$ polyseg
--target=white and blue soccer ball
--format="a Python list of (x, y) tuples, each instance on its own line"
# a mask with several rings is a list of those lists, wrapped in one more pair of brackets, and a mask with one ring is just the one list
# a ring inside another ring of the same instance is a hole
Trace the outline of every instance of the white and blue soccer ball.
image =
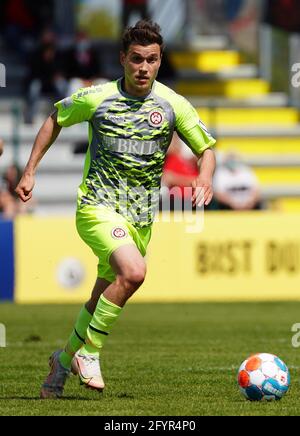
[(288, 368), (282, 360), (273, 354), (264, 353), (260, 353), (251, 356), (243, 362), (238, 371), (238, 382), (240, 390), (247, 400), (254, 401), (258, 401), (265, 400), (269, 401), (276, 400), (280, 400), (288, 391), (290, 384), (290, 376)]

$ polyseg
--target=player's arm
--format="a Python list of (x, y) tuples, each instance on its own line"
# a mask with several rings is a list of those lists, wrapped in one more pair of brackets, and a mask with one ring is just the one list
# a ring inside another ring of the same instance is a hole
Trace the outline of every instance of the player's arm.
[(23, 175), (15, 191), (19, 196), (24, 203), (31, 199), (34, 186), (35, 182), (35, 173), (39, 163), (47, 151), (57, 138), (62, 128), (57, 122), (57, 110), (49, 116), (42, 126), (36, 137), (29, 160), (24, 170)]
[(204, 205), (208, 206), (213, 198), (213, 176), (215, 171), (216, 165), (216, 160), (214, 151), (208, 147), (203, 153), (200, 158), (199, 163), (199, 175), (197, 179), (192, 182), (193, 193), (192, 198), (192, 202), (194, 206), (197, 205), (201, 207)]
[(194, 206), (197, 205), (200, 207), (204, 204), (209, 205), (213, 196), (213, 182), (212, 180), (216, 165), (216, 161), (214, 152), (212, 148), (217, 141), (211, 136), (206, 127), (200, 120), (197, 112), (187, 100), (181, 97), (175, 104), (176, 124), (176, 128), (177, 132), (183, 141), (189, 146), (196, 156), (200, 158), (199, 165), (200, 172), (198, 178), (192, 182), (192, 202)]
[(21, 180), (16, 190), (17, 193), (24, 202), (28, 201), (32, 196), (32, 192), (34, 185), (34, 177), (38, 164), (58, 136), (62, 127), (68, 127), (85, 121), (89, 121), (95, 110), (96, 105), (93, 97), (94, 93), (93, 89), (88, 88), (86, 89), (81, 89), (70, 97), (68, 97), (60, 101), (55, 104), (57, 111), (51, 114), (45, 122), (39, 132), (35, 141), (29, 161), (25, 169)]

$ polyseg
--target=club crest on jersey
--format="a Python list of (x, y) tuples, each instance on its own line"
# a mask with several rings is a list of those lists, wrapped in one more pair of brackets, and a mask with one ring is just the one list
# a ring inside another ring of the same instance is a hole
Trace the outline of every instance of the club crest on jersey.
[(114, 239), (123, 239), (127, 237), (127, 233), (124, 229), (120, 227), (117, 227), (112, 230), (111, 234)]
[(152, 110), (149, 116), (149, 125), (153, 127), (161, 127), (164, 121), (164, 114), (159, 110)]

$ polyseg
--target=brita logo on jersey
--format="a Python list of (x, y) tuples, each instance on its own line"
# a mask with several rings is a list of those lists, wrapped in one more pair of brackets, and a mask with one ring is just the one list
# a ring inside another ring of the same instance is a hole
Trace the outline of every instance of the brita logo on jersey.
[(161, 127), (164, 121), (164, 116), (162, 112), (158, 110), (155, 110), (151, 112), (149, 116), (149, 125), (153, 127)]

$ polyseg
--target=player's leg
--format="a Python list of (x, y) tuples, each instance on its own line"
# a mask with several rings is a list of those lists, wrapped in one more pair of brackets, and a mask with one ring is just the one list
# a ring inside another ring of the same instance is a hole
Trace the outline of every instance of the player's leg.
[(82, 348), (89, 354), (98, 354), (117, 319), (128, 299), (134, 294), (144, 281), (146, 273), (146, 264), (141, 254), (135, 245), (129, 245), (118, 248), (111, 256), (110, 263), (116, 275), (116, 280), (110, 285), (106, 289), (100, 297), (99, 301), (90, 324), (87, 331), (86, 345)]
[(143, 257), (146, 253), (146, 249), (151, 236), (151, 227), (138, 230), (119, 214), (109, 209), (103, 207), (85, 206), (77, 210), (77, 229), (81, 237), (92, 250), (99, 260), (98, 269), (98, 276), (111, 283), (101, 295), (87, 332), (86, 343), (75, 356), (73, 360), (76, 364), (81, 382), (90, 387), (102, 390), (104, 385), (100, 369), (99, 352), (102, 348), (105, 340), (110, 332), (128, 298), (136, 291), (144, 280), (146, 269)]
[(90, 300), (86, 303), (86, 307), (89, 312), (89, 313), (93, 315), (101, 295), (107, 288), (107, 287), (112, 283), (102, 278), (97, 278), (95, 285), (92, 292)]
[(50, 371), (41, 388), (40, 395), (41, 399), (52, 399), (61, 398), (63, 393), (65, 383), (71, 371), (62, 366), (59, 361), (59, 355), (62, 351), (60, 350), (53, 353), (49, 359)]
[[(107, 280), (98, 278), (93, 289), (90, 300), (84, 305), (79, 313), (73, 330), (64, 350), (60, 350), (54, 353), (49, 359), (50, 371), (42, 386), (41, 393), (41, 398), (60, 398), (62, 395), (65, 383), (70, 373), (72, 362), (76, 352), (80, 349), (85, 342), (86, 335), (88, 326), (91, 321), (100, 296), (110, 284)], [(73, 371), (75, 371), (77, 367), (73, 367)]]
[(112, 268), (116, 275), (116, 280), (111, 285), (107, 287), (103, 294), (105, 298), (120, 307), (123, 307), (129, 298), (137, 291), (144, 281), (146, 273), (146, 264), (144, 259), (135, 245), (128, 245), (119, 248), (111, 255), (110, 262)]
[(126, 245), (117, 249), (111, 256), (110, 263), (116, 275), (116, 280), (108, 286), (100, 297), (92, 319), (87, 330), (86, 344), (83, 348), (89, 353), (93, 353), (98, 354), (117, 319), (128, 299), (134, 294), (144, 281), (146, 273), (146, 265), (143, 257), (135, 245)]
[(136, 246), (132, 244), (123, 246), (119, 248), (111, 255), (110, 262), (112, 268), (116, 275), (116, 279), (101, 295), (92, 319), (87, 331), (86, 343), (76, 355), (75, 358), (77, 369), (82, 383), (89, 387), (100, 390), (104, 389), (104, 382), (101, 373), (99, 357), (101, 349), (103, 348), (105, 341), (121, 313), (123, 307), (129, 298), (134, 294), (144, 281), (146, 272), (146, 267), (144, 259)]
[(64, 350), (59, 357), (60, 362), (65, 368), (70, 369), (72, 360), (76, 352), (85, 344), (85, 340), (88, 326), (91, 321), (99, 299), (101, 295), (110, 284), (107, 280), (98, 278), (93, 289), (90, 300), (84, 305), (79, 313), (73, 330)]

